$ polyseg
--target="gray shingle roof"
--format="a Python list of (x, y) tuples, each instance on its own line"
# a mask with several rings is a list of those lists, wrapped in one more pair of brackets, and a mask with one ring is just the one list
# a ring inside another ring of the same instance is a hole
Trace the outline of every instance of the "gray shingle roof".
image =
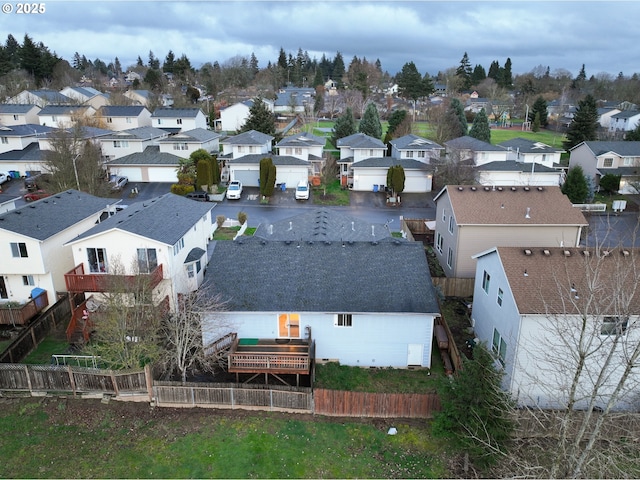
[(326, 139), (322, 137), (319, 137), (307, 132), (303, 132), (298, 134), (290, 136), (285, 137), (275, 146), (280, 147), (299, 147), (320, 146), (324, 146), (326, 142)]
[(207, 252), (203, 249), (198, 247), (193, 247), (190, 251), (183, 263), (185, 264), (194, 262), (200, 259)]
[(376, 243), (356, 242), (343, 246), (339, 241), (328, 244), (323, 242), (305, 243), (268, 242), (255, 236), (241, 241), (218, 241), (210, 261), (215, 267), (207, 270), (205, 282), (210, 292), (229, 301), (228, 307), (231, 311), (314, 312), (357, 313), (361, 312), (382, 313), (438, 313), (439, 309), (422, 244), (398, 239), (381, 241)]
[(143, 106), (116, 106), (109, 105), (103, 106), (99, 109), (99, 114), (103, 116), (114, 117), (137, 117), (146, 108)]
[(236, 145), (263, 145), (268, 143), (272, 141), (275, 137), (254, 130), (250, 130), (227, 138), (220, 142), (221, 144)]
[[(269, 224), (261, 223), (254, 235), (270, 241), (307, 241), (322, 242), (329, 241), (333, 242), (378, 241), (391, 236), (390, 230), (385, 224), (372, 224), (331, 209), (319, 208), (299, 215)], [(399, 225), (395, 225), (396, 230)]]
[(518, 137), (500, 143), (499, 146), (506, 148), (511, 148), (512, 151), (518, 150), (522, 153), (549, 153), (564, 152), (563, 148), (558, 148), (550, 146), (541, 142), (536, 142)]
[(53, 90), (28, 90), (29, 93), (48, 102), (55, 103), (73, 103), (72, 99), (64, 95), (57, 91)]
[(351, 164), (353, 168), (387, 168), (396, 165), (401, 165), (406, 170), (426, 170), (433, 169), (433, 167), (429, 165), (414, 159), (399, 159), (391, 157), (370, 157)]
[(430, 140), (421, 137), (414, 134), (409, 134), (395, 139), (393, 139), (389, 142), (399, 150), (439, 150), (444, 148), (436, 143)]
[(159, 146), (147, 146), (144, 151), (131, 154), (107, 162), (109, 166), (132, 165), (163, 165), (178, 166), (181, 157), (165, 152), (160, 152)]
[(505, 149), (499, 146), (488, 143), (467, 135), (460, 137), (444, 142), (445, 146), (455, 149), (466, 149), (474, 151), (504, 151)]
[(0, 136), (13, 137), (44, 136), (55, 129), (53, 127), (45, 126), (37, 124), (24, 124), (22, 125), (15, 125), (4, 127), (0, 127)]
[(640, 111), (634, 110), (626, 110), (620, 112), (613, 115), (612, 114), (612, 118), (622, 118), (620, 119), (627, 118), (631, 118), (640, 115)]
[(477, 170), (482, 171), (498, 171), (521, 172), (527, 173), (532, 171), (540, 173), (559, 173), (559, 170), (538, 163), (524, 162), (519, 162), (512, 160), (507, 161), (496, 161), (487, 163), (476, 167)]
[[(593, 153), (597, 156), (610, 152), (614, 152), (621, 156), (640, 156), (640, 141), (588, 141), (584, 142)], [(572, 150), (576, 148), (577, 147), (573, 147)]]
[(177, 134), (169, 136), (168, 138), (161, 140), (161, 143), (191, 142), (205, 142), (213, 140), (217, 138), (221, 137), (221, 135), (213, 131), (201, 128), (197, 128), (190, 130), (181, 132)]
[(86, 111), (89, 107), (85, 106), (73, 105), (46, 105), (38, 112), (38, 116), (51, 115), (63, 115), (80, 114)]
[(357, 133), (337, 140), (337, 147), (349, 147), (353, 149), (378, 148), (385, 148), (386, 150), (386, 145), (380, 140), (367, 135), (363, 133)]
[(196, 202), (174, 194), (168, 193), (152, 200), (136, 203), (121, 211), (82, 234), (69, 243), (94, 236), (107, 231), (120, 230), (157, 241), (172, 246), (181, 238), (205, 215), (216, 205), (206, 202)]
[(103, 138), (116, 140), (131, 139), (135, 139), (146, 140), (163, 138), (167, 136), (167, 132), (164, 130), (150, 126), (142, 126), (144, 127), (139, 127), (116, 132), (110, 131), (110, 134)]
[(43, 159), (44, 155), (40, 149), (39, 144), (34, 142), (30, 144), (21, 150), (13, 150), (0, 154), (0, 162), (7, 161), (7, 162), (14, 161), (28, 161), (39, 162)]
[(275, 166), (282, 165), (280, 166), (289, 165), (310, 165), (307, 161), (291, 156), (267, 154), (250, 154), (234, 159), (230, 158), (226, 162), (235, 165), (242, 164), (259, 164), (262, 159), (267, 157), (271, 158)]
[(27, 113), (35, 108), (40, 108), (35, 105), (29, 104), (0, 104), (0, 113), (11, 114)]
[(0, 215), (0, 229), (6, 230), (39, 240), (44, 240), (65, 230), (92, 215), (96, 215), (103, 210), (110, 204), (114, 203), (113, 199), (96, 197), (76, 190), (69, 190), (37, 201)]
[(152, 113), (152, 117), (155, 118), (161, 117), (164, 118), (188, 118), (192, 117), (195, 118), (198, 114), (203, 112), (198, 108), (176, 108), (162, 107), (157, 109)]

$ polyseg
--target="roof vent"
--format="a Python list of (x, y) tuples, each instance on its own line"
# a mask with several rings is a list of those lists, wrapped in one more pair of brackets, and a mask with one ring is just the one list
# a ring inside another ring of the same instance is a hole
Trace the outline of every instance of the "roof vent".
[(514, 186), (512, 186), (511, 189), (511, 191), (515, 191), (518, 189)]
[(628, 257), (630, 254), (631, 253), (627, 250), (622, 250), (622, 252), (621, 252), (623, 256)]
[(602, 251), (602, 255), (605, 257), (610, 255), (610, 251), (606, 250), (603, 250), (605, 251)]
[(472, 191), (476, 191), (477, 189), (477, 187), (473, 186), (471, 188)]
[(532, 255), (532, 251), (528, 249), (525, 249), (524, 252), (525, 255), (530, 256)]
[(490, 187), (489, 186), (485, 186), (484, 189), (486, 191), (490, 191)]
[(568, 250), (564, 250), (563, 253), (565, 257), (567, 257), (571, 256), (571, 252)]
[(285, 240), (285, 244), (287, 245), (289, 245), (293, 242), (290, 240)]
[(462, 186), (458, 186), (458, 190), (461, 191), (465, 190), (464, 189)]
[(590, 256), (590, 252), (586, 250), (585, 250), (582, 252), (585, 257), (589, 257)]
[(548, 249), (544, 249), (543, 252), (544, 255), (546, 256), (550, 256), (550, 251)]
[(503, 191), (503, 187), (499, 186), (497, 188), (498, 191)]
[(531, 189), (527, 186), (526, 185), (523, 189), (525, 190), (523, 191), (528, 191)]
[(544, 190), (542, 186), (538, 186), (537, 189), (538, 191), (542, 191)]

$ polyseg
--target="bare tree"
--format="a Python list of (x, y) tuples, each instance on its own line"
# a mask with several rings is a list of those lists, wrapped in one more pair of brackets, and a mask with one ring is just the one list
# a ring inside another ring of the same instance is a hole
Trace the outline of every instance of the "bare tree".
[(465, 158), (461, 150), (453, 149), (448, 153), (446, 157), (442, 157), (437, 161), (432, 162), (436, 168), (434, 181), (438, 186), (453, 185), (472, 185), (478, 183), (476, 176), (477, 172), (473, 163), (473, 159)]
[[(166, 317), (162, 324), (161, 335), (163, 346), (160, 362), (165, 375), (169, 376), (175, 373), (179, 374), (182, 382), (186, 382), (188, 374), (195, 370), (211, 372), (216, 365), (216, 359), (206, 355), (203, 343), (203, 328), (219, 331), (221, 336), (232, 330), (232, 326), (225, 323), (225, 316), (215, 314), (226, 311), (226, 302), (219, 296), (210, 297), (205, 292), (205, 288), (191, 294), (182, 296), (172, 314)], [(205, 315), (207, 319), (206, 326), (204, 320)]]

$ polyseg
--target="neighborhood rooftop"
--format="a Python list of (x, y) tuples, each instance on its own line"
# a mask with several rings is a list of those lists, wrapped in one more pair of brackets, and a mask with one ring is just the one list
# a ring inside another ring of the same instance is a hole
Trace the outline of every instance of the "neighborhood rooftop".
[(398, 239), (388, 239), (378, 242), (277, 242), (251, 237), (237, 241), (218, 241), (210, 261), (215, 267), (207, 271), (205, 286), (211, 294), (220, 294), (230, 310), (253, 311), (347, 312), (360, 313), (372, 312), (391, 313), (439, 313), (437, 297), (428, 272), (427, 261), (422, 244)]

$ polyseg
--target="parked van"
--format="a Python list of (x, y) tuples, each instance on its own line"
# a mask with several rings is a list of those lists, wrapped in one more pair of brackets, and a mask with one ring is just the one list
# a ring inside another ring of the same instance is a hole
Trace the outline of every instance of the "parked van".
[(296, 187), (295, 194), (295, 200), (308, 200), (310, 196), (310, 189), (308, 180), (301, 180)]

